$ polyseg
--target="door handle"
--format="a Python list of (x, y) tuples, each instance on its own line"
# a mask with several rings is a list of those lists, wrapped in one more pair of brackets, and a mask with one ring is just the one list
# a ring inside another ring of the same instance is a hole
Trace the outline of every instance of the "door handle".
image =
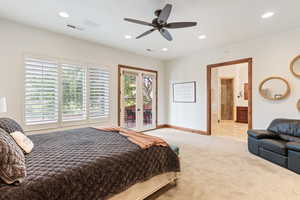
[(139, 109), (138, 107), (137, 111), (141, 111), (140, 107)]

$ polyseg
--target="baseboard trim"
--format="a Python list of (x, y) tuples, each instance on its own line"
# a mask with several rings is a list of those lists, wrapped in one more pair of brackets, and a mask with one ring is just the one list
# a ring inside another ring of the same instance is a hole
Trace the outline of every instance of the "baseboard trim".
[(188, 128), (177, 126), (166, 124), (161, 124), (163, 125), (158, 125), (156, 129), (166, 128), (170, 128), (183, 131), (194, 133), (204, 135), (208, 135), (207, 131), (205, 131), (194, 129)]
[(167, 128), (169, 126), (166, 124), (160, 124), (162, 125), (158, 125), (156, 129)]

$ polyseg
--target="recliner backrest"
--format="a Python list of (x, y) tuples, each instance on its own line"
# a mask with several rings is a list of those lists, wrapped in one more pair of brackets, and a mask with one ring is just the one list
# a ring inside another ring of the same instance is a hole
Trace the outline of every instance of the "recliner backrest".
[(287, 135), (291, 136), (298, 137), (300, 138), (300, 120), (286, 119), (276, 119), (272, 121), (268, 128), (268, 131), (275, 132), (273, 133)]

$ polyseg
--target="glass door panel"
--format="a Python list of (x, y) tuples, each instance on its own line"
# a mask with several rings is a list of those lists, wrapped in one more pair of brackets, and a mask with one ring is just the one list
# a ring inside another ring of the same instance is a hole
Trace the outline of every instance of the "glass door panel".
[(123, 107), (122, 105), (123, 113), (123, 124), (122, 126), (126, 128), (133, 129), (137, 129), (137, 78), (138, 78), (137, 74), (131, 73), (127, 73), (125, 72), (123, 76), (123, 90), (122, 94), (123, 100)]
[(153, 89), (155, 78), (154, 80), (154, 76), (146, 74), (143, 74), (142, 77), (142, 83), (143, 105), (143, 129), (150, 129), (154, 127), (154, 117), (152, 116), (155, 116), (154, 109), (155, 111), (154, 102), (155, 102), (154, 95), (154, 87)]

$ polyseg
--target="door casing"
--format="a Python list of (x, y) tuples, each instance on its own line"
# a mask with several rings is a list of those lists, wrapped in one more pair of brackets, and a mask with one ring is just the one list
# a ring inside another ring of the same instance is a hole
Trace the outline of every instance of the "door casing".
[(211, 91), (212, 87), (211, 78), (212, 74), (212, 70), (213, 68), (222, 67), (226, 66), (239, 64), (244, 63), (248, 63), (248, 113), (248, 129), (252, 129), (253, 125), (253, 121), (252, 116), (253, 111), (252, 104), (253, 106), (252, 97), (252, 85), (253, 79), (252, 75), (253, 71), (252, 72), (253, 62), (253, 58), (243, 58), (245, 59), (240, 59), (221, 63), (211, 64), (207, 66), (207, 135), (211, 135), (212, 129), (212, 102), (212, 93)]

